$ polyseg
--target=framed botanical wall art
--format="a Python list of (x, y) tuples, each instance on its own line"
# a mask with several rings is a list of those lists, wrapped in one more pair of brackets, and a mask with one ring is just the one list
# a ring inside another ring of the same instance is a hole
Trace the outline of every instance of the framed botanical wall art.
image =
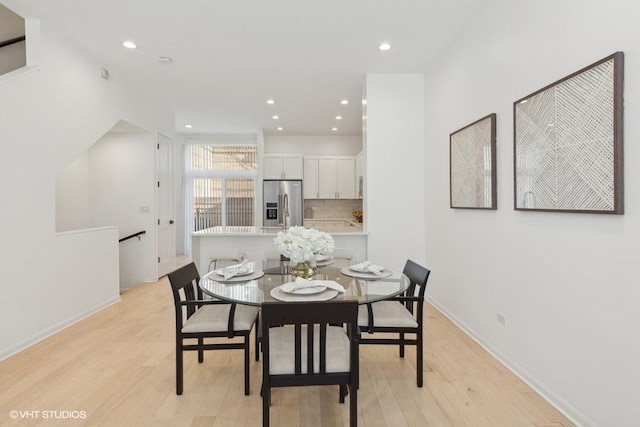
[(623, 214), (623, 52), (617, 52), (542, 89), (514, 102), (514, 209), (521, 210)]
[(479, 209), (497, 209), (496, 182), (496, 114), (493, 113), (450, 134), (450, 208)]

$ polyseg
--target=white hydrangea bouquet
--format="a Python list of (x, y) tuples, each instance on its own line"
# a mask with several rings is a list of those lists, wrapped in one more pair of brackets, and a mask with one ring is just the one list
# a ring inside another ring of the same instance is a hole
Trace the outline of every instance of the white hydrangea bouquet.
[(295, 264), (300, 264), (314, 261), (317, 255), (330, 255), (336, 247), (332, 236), (327, 233), (314, 229), (301, 226), (293, 226), (286, 232), (279, 232), (274, 240), (275, 248), (284, 256), (290, 258), (291, 262)]

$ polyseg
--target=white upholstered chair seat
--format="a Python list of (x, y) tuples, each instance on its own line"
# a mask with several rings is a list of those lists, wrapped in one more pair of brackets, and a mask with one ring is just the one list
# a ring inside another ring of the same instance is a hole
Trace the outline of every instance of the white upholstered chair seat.
[[(220, 332), (228, 330), (228, 323), (230, 304), (219, 304), (217, 305), (206, 305), (199, 308), (184, 324), (182, 330), (183, 333)], [(250, 330), (257, 316), (259, 309), (255, 307), (237, 304), (234, 317), (234, 331), (245, 331)]]
[[(396, 301), (381, 301), (370, 304), (373, 311), (374, 327), (402, 327), (417, 328), (418, 324), (412, 314), (400, 303)], [(368, 318), (368, 312), (367, 305), (360, 305), (358, 313), (358, 327), (366, 327), (369, 325)]]
[[(269, 334), (270, 358), (269, 368), (272, 375), (295, 374), (294, 331), (294, 326), (270, 328)], [(326, 353), (326, 372), (349, 372), (350, 368), (349, 349), (349, 339), (343, 328), (335, 326), (327, 326)], [(301, 367), (302, 373), (307, 373), (307, 341), (306, 326), (302, 326), (302, 344)], [(316, 324), (314, 330), (314, 372), (319, 372), (319, 328)]]

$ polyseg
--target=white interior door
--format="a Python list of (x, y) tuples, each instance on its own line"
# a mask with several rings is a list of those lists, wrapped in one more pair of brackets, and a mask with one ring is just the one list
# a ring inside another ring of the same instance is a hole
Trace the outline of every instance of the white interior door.
[(157, 214), (157, 245), (158, 277), (163, 276), (172, 271), (175, 265), (176, 252), (175, 247), (176, 232), (175, 231), (175, 207), (173, 195), (173, 174), (171, 150), (171, 140), (163, 135), (157, 133), (157, 160), (156, 164), (157, 176), (156, 190)]

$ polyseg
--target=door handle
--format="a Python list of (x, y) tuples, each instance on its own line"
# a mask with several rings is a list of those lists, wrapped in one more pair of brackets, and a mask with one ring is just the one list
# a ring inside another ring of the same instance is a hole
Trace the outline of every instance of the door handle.
[(172, 225), (170, 224), (174, 224), (174, 220), (169, 220), (169, 224)]

